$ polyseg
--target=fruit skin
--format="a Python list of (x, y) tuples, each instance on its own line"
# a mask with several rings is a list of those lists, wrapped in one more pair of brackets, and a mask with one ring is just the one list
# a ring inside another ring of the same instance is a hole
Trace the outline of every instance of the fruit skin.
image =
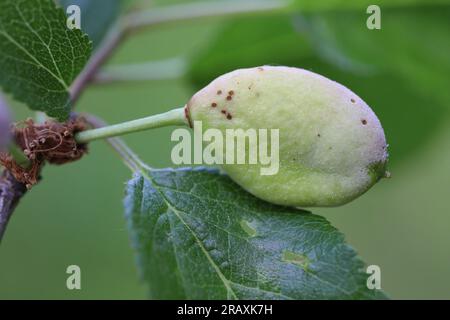
[(344, 204), (361, 195), (386, 174), (386, 166), (388, 158), (386, 141), (383, 129), (376, 115), (362, 99), (345, 87), (320, 75), (299, 68), (263, 66), (254, 68), (236, 70), (221, 76), (194, 95), (186, 106), (186, 114), (190, 122), (202, 120), (203, 129), (216, 128), (224, 132), (226, 128), (237, 129), (260, 128), (279, 129), (279, 172), (275, 175), (260, 175), (260, 165), (222, 165), (223, 170), (236, 182), (255, 196), (276, 204), (300, 207), (327, 206), (336, 206)]

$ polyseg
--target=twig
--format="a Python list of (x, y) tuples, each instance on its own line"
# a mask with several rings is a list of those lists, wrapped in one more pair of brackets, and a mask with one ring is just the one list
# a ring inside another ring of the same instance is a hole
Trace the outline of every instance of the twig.
[(88, 84), (92, 81), (94, 77), (100, 68), (111, 56), (115, 50), (130, 33), (153, 26), (164, 24), (203, 18), (235, 16), (245, 14), (271, 12), (287, 8), (289, 2), (281, 0), (222, 0), (213, 2), (207, 1), (177, 5), (160, 8), (153, 8), (136, 13), (131, 13), (118, 20), (116, 24), (109, 32), (99, 48), (94, 54), (84, 69), (73, 83), (70, 89), (70, 93), (72, 105), (75, 104)]
[(121, 42), (125, 37), (127, 30), (123, 25), (119, 23), (116, 27), (112, 28), (107, 35), (101, 46), (95, 53), (89, 61), (87, 65), (73, 83), (70, 88), (71, 102), (73, 106), (77, 101), (85, 88), (90, 82), (100, 67), (107, 61), (114, 51), (114, 50)]
[[(0, 174), (0, 243), (1, 241), (9, 220), (14, 210), (21, 198), (27, 190), (25, 185), (16, 180), (9, 171), (5, 170)], [(2, 152), (9, 142), (9, 128), (11, 119), (9, 109), (1, 94), (0, 95), (0, 137), (1, 143), (0, 148), (0, 152)], [(16, 149), (15, 145), (11, 145), (10, 151), (16, 151), (15, 156), (18, 159), (22, 159), (24, 156), (22, 152)]]
[(5, 170), (2, 173), (0, 177), (0, 243), (2, 239), (8, 223), (13, 212), (18, 203), (27, 190), (26, 186), (20, 183), (14, 178), (10, 172)]

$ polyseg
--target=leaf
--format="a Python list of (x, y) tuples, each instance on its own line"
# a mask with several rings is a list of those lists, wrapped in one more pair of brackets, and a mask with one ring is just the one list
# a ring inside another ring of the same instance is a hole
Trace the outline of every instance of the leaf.
[(0, 71), (0, 84), (7, 91), (11, 92), (17, 100), (24, 102), (32, 109), (46, 112), (50, 116), (63, 120), (68, 117), (70, 110), (69, 86), (84, 66), (89, 58), (91, 50), (91, 44), (87, 36), (79, 30), (69, 30), (66, 26), (66, 17), (63, 9), (57, 9), (52, 0), (1, 0), (0, 5)]
[(0, 94), (0, 153), (6, 147), (10, 139), (10, 129), (11, 121), (10, 112), (8, 107)]
[(196, 169), (171, 169), (157, 170), (149, 169), (137, 174), (128, 184), (125, 205), (133, 245), (136, 250), (142, 278), (148, 283), (152, 298), (161, 299), (363, 299), (386, 298), (381, 292), (367, 289), (366, 285), (367, 275), (363, 270), (363, 263), (345, 242), (343, 236), (322, 217), (301, 210), (273, 205), (255, 198), (243, 190), (228, 178), (214, 170)]
[(106, 34), (119, 15), (120, 10), (122, 6), (122, 0), (109, 0), (106, 6), (104, 2), (96, 0), (59, 0), (61, 7), (66, 11), (67, 7), (71, 5), (76, 5), (80, 7), (81, 13), (81, 28), (89, 37), (93, 43), (94, 50), (99, 45)]
[(188, 72), (188, 77), (198, 87), (203, 87), (213, 79), (220, 75), (238, 68), (251, 67), (267, 64), (275, 65), (279, 64), (294, 65), (300, 58), (311, 54), (311, 49), (306, 40), (298, 35), (289, 16), (285, 15), (277, 15), (268, 17), (249, 17), (245, 19), (235, 19), (224, 25), (223, 29), (216, 35), (212, 43), (207, 47), (197, 52), (191, 59), (191, 65)]
[(331, 63), (336, 63), (335, 55), (327, 53), (332, 52), (345, 56), (358, 63), (401, 76), (413, 86), (417, 91), (431, 99), (444, 105), (450, 105), (450, 92), (447, 87), (450, 82), (450, 37), (448, 36), (450, 16), (450, 5), (429, 7), (409, 8), (383, 9), (381, 15), (381, 30), (370, 30), (365, 27), (365, 20), (368, 16), (358, 12), (339, 12), (317, 15), (313, 15), (308, 18), (310, 25), (311, 38), (315, 40), (315, 44), (321, 44), (318, 52)]

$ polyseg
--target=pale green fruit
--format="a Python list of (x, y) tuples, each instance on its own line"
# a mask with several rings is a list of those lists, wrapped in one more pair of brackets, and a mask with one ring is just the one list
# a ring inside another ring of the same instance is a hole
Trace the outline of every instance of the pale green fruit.
[(262, 67), (237, 70), (219, 77), (192, 97), (186, 107), (186, 113), (191, 123), (196, 120), (202, 121), (203, 131), (209, 128), (217, 128), (224, 132), (227, 128), (236, 129), (241, 128), (245, 130), (250, 128), (279, 129), (279, 172), (274, 175), (261, 175), (260, 165), (222, 165), (223, 170), (235, 181), (245, 189), (259, 198), (277, 204), (302, 207), (319, 206), (335, 206), (344, 204), (361, 195), (386, 174), (387, 148), (384, 132), (379, 120), (367, 104), (349, 89), (320, 75), (299, 68), (263, 66)]

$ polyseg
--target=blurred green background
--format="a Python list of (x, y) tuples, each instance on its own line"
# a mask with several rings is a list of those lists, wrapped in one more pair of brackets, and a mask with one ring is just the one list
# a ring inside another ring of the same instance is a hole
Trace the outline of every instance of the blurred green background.
[[(193, 93), (216, 76), (239, 67), (250, 67), (265, 64), (298, 66), (324, 75), (345, 85), (364, 99), (379, 117), (384, 127), (390, 147), (392, 178), (380, 182), (366, 194), (349, 204), (338, 208), (312, 209), (314, 213), (326, 216), (341, 232), (367, 263), (380, 265), (382, 273), (382, 288), (394, 299), (450, 299), (450, 142), (450, 8), (447, 1), (399, 1), (381, 3), (381, 30), (368, 30), (366, 26), (367, 15), (365, 1), (340, 7), (336, 1), (318, 1), (316, 6), (297, 1), (299, 6), (292, 11), (227, 19), (214, 18), (165, 25), (136, 34), (123, 44), (108, 64), (115, 65), (172, 59), (163, 70), (173, 70), (181, 75), (169, 79), (98, 85), (89, 87), (76, 109), (99, 115), (111, 124), (153, 114), (184, 105)], [(79, 162), (61, 167), (47, 166), (43, 173), (44, 180), (23, 199), (13, 217), (0, 248), (0, 299), (146, 299), (146, 287), (139, 281), (123, 215), (124, 184), (132, 173), (104, 142), (96, 142), (91, 145), (89, 156)], [(125, 140), (146, 162), (155, 167), (170, 167), (171, 129), (167, 128), (126, 136)], [(82, 272), (82, 290), (69, 291), (66, 287), (66, 267), (73, 264), (80, 265)], [(11, 101), (17, 121), (31, 115), (24, 105)], [(185, 1), (146, 1), (141, 6), (167, 5)], [(154, 69), (152, 76), (157, 78), (159, 70)]]

